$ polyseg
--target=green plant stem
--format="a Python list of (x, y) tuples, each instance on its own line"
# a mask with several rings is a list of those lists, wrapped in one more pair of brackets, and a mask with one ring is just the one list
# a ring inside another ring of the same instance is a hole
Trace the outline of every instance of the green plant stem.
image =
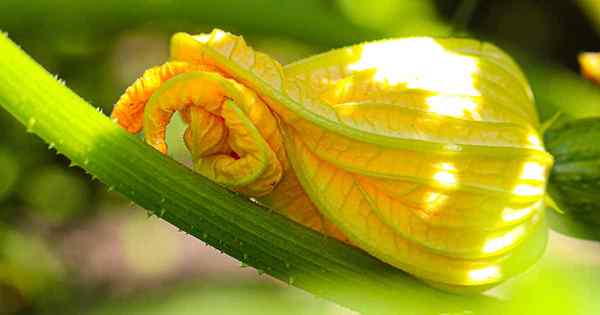
[(382, 263), (361, 251), (320, 235), (229, 191), (194, 173), (184, 166), (159, 153), (124, 131), (53, 77), (4, 35), (0, 35), (0, 105), (26, 126), (28, 132), (36, 134), (94, 177), (156, 215), (229, 255), (276, 278), (325, 298), (357, 310), (389, 310), (395, 312), (401, 309), (417, 311), (421, 314), (435, 314), (447, 311), (480, 310), (496, 303), (482, 296), (465, 297), (447, 294), (428, 287), (396, 269)]

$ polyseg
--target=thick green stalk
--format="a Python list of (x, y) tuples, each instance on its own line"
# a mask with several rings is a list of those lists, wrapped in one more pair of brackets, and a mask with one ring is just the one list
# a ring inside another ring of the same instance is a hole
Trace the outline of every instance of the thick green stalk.
[(121, 129), (104, 115), (93, 108), (35, 62), (5, 36), (0, 36), (0, 105), (25, 125), (28, 131), (37, 134), (58, 151), (107, 185), (158, 216), (242, 262), (288, 283), (351, 308), (379, 313), (388, 310), (394, 312), (404, 309), (424, 314), (465, 310), (476, 311), (495, 303), (482, 296), (466, 297), (451, 295), (430, 288), (401, 272), (382, 263), (361, 251), (320, 235), (227, 190), (196, 174), (169, 158), (162, 155)]

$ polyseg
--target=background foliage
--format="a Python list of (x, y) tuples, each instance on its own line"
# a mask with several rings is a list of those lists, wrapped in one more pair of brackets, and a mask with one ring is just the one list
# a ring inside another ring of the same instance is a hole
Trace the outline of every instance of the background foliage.
[[(38, 61), (88, 101), (108, 113), (121, 91), (145, 69), (166, 59), (168, 38), (175, 31), (204, 32), (216, 27), (244, 35), (253, 46), (275, 56), (284, 63), (334, 47), (385, 37), (421, 35), (469, 35), (494, 42), (512, 53), (527, 73), (535, 92), (542, 120), (548, 119), (560, 109), (562, 120), (600, 115), (600, 89), (578, 78), (575, 57), (582, 50), (599, 50), (600, 9), (593, 0), (569, 1), (482, 1), (471, 11), (457, 1), (369, 0), (307, 1), (196, 1), (192, 2), (113, 0), (96, 3), (71, 0), (34, 0), (30, 1), (4, 0), (0, 2), (0, 30), (5, 31)], [(250, 313), (346, 314), (350, 311), (307, 295), (246, 268), (177, 231), (154, 217), (146, 219), (145, 211), (133, 208), (126, 200), (90, 178), (77, 168), (68, 168), (69, 161), (52, 153), (41, 140), (26, 133), (25, 128), (5, 112), (0, 110), (0, 274), (0, 314), (109, 314), (113, 313), (184, 314), (207, 310), (213, 314)], [(583, 312), (599, 307), (591, 297), (587, 284), (599, 279), (600, 245), (554, 233), (551, 237), (550, 255), (527, 276), (541, 288), (537, 297), (564, 297), (562, 308)], [(595, 229), (560, 219), (556, 228), (566, 234), (595, 238)], [(179, 137), (181, 126), (174, 126), (170, 133), (173, 158), (186, 162), (188, 157)], [(562, 290), (544, 290), (558, 279), (544, 279), (549, 271), (567, 283)], [(576, 269), (578, 273), (564, 273), (565, 266)], [(519, 281), (512, 292), (519, 292)]]

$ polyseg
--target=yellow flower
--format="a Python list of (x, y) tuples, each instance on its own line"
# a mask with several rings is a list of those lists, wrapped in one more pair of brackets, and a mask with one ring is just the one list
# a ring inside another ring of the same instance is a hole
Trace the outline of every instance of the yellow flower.
[(530, 88), (519, 68), (506, 54), (491, 44), (467, 39), (404, 38), (362, 44), (332, 51), (283, 66), (268, 56), (248, 47), (243, 38), (216, 29), (211, 34), (193, 35), (181, 33), (172, 36), (171, 61), (149, 70), (128, 89), (115, 106), (112, 118), (132, 133), (143, 130), (147, 142), (161, 152), (166, 153), (165, 130), (173, 113), (179, 111), (189, 126), (184, 137), (197, 172), (231, 189), (249, 196), (300, 223), (363, 249), (378, 258), (434, 285), (446, 288), (491, 285), (524, 270), (538, 258), (545, 245), (545, 228), (543, 216), (545, 185), (553, 159), (544, 149), (538, 130), (539, 126)]

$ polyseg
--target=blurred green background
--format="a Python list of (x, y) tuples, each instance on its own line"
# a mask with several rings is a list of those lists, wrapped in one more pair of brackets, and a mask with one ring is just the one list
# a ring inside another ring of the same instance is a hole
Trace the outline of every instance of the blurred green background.
[[(600, 115), (600, 90), (577, 77), (576, 54), (582, 51), (600, 51), (600, 0), (566, 1), (505, 0), (473, 1), (380, 0), (226, 1), (111, 0), (99, 2), (71, 0), (0, 0), (0, 28), (37, 60), (85, 99), (107, 113), (123, 90), (148, 67), (162, 63), (168, 56), (168, 39), (176, 30), (192, 33), (206, 32), (216, 27), (244, 36), (249, 44), (285, 63), (339, 46), (388, 37), (420, 35), (449, 36), (472, 36), (493, 42), (514, 54), (532, 81), (542, 119), (548, 118), (559, 108), (574, 116)], [(157, 218), (151, 217), (76, 168), (70, 168), (67, 158), (57, 155), (5, 112), (0, 109), (0, 314), (354, 314), (352, 312), (261, 275), (180, 232)], [(553, 232), (549, 251), (585, 271), (600, 268), (600, 244), (573, 239)], [(179, 135), (182, 127), (180, 123), (172, 126), (169, 134), (172, 156), (185, 163), (188, 157)], [(585, 300), (592, 294), (583, 292), (580, 299)], [(555, 264), (548, 262), (545, 268), (554, 268)]]

